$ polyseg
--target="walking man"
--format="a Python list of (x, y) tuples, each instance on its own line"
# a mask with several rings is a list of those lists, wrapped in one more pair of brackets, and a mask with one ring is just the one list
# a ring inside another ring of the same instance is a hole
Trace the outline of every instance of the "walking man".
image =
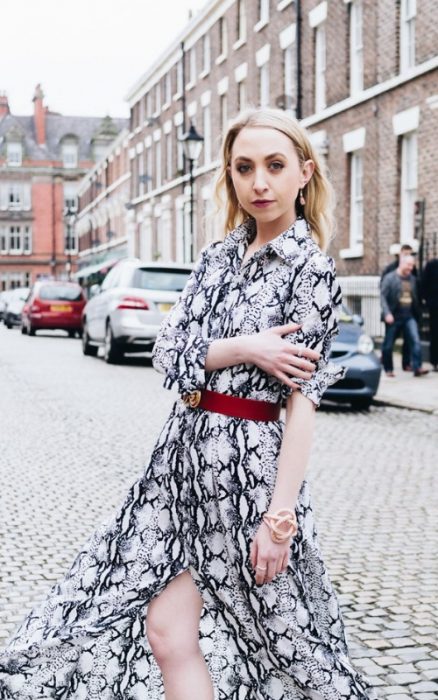
[(393, 349), (396, 338), (401, 332), (407, 338), (410, 345), (414, 377), (419, 377), (429, 372), (422, 368), (422, 353), (417, 320), (419, 316), (420, 308), (416, 280), (412, 273), (415, 263), (413, 256), (409, 255), (400, 257), (398, 268), (383, 277), (381, 288), (381, 296), (382, 312), (386, 327), (386, 331), (382, 349), (382, 361), (387, 376), (394, 377), (393, 356)]
[[(400, 257), (408, 255), (415, 255), (414, 251), (411, 245), (406, 243), (401, 246), (399, 252), (395, 257), (395, 259), (384, 268), (381, 275), (380, 284), (382, 284), (384, 278), (387, 274), (396, 270), (399, 265)], [(403, 336), (402, 355), (402, 367), (404, 371), (412, 371), (411, 346), (408, 338), (405, 333)], [(412, 274), (417, 278), (417, 269), (414, 263)]]

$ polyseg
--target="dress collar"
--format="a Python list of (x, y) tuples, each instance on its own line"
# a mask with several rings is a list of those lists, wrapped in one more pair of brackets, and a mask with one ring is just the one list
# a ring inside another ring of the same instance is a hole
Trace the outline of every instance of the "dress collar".
[[(284, 260), (289, 262), (306, 251), (311, 252), (319, 249), (317, 245), (313, 240), (310, 233), (310, 227), (308, 223), (304, 218), (300, 217), (286, 230), (261, 247), (254, 255), (258, 255), (264, 252), (268, 249), (272, 249), (276, 254)], [(256, 232), (254, 219), (250, 218), (244, 222), (228, 234), (224, 241), (224, 245), (228, 252), (235, 254), (241, 243), (245, 249), (254, 238)]]

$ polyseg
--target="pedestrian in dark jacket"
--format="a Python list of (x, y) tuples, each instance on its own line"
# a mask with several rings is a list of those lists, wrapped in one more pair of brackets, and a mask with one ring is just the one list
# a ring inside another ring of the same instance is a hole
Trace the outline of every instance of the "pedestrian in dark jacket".
[(433, 366), (434, 371), (438, 371), (438, 257), (427, 263), (424, 269), (422, 279), (422, 296), (427, 306), (429, 314), (430, 344), (430, 361)]
[[(408, 244), (402, 244), (399, 254), (395, 256), (395, 260), (387, 265), (383, 270), (381, 277), (381, 283), (387, 274), (396, 270), (399, 265), (400, 256), (415, 255), (412, 246)], [(403, 335), (402, 356), (402, 368), (406, 371), (412, 371), (412, 360), (409, 339), (406, 334)], [(412, 274), (417, 277), (417, 268), (414, 266)], [(385, 331), (386, 329), (386, 323), (385, 325)]]
[(418, 296), (416, 280), (412, 273), (414, 265), (414, 256), (402, 256), (400, 260), (397, 270), (389, 273), (384, 277), (381, 287), (381, 296), (382, 312), (386, 326), (386, 331), (382, 349), (382, 360), (386, 374), (391, 377), (395, 376), (393, 364), (393, 348), (396, 338), (401, 332), (408, 338), (411, 352), (414, 376), (418, 377), (428, 373), (422, 366), (422, 353), (417, 320), (420, 312), (420, 304)]

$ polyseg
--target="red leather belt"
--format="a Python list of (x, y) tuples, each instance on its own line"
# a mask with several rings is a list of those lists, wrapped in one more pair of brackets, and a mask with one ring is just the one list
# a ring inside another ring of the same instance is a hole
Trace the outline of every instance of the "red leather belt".
[(263, 421), (274, 421), (279, 420), (281, 407), (281, 403), (274, 403), (252, 399), (242, 398), (207, 390), (201, 390), (182, 395), (182, 399), (186, 406), (193, 408), (200, 408), (232, 417)]

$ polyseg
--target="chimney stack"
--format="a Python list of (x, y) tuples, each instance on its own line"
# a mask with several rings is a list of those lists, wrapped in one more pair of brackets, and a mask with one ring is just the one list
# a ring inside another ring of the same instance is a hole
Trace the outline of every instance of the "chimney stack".
[(4, 92), (0, 92), (0, 118), (1, 118), (10, 113), (7, 94)]
[(40, 84), (38, 84), (35, 89), (35, 93), (33, 98), (34, 106), (34, 124), (37, 144), (44, 145), (46, 141), (46, 137), (45, 118), (46, 114), (43, 103), (44, 94)]

